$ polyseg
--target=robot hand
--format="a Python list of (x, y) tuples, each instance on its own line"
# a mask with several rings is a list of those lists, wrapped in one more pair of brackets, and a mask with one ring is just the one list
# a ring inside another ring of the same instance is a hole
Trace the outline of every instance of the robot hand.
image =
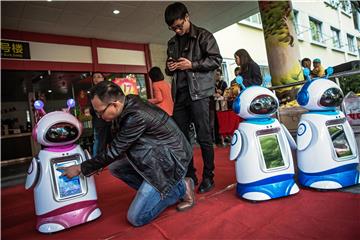
[(58, 167), (57, 170), (61, 172), (62, 172), (61, 176), (64, 176), (70, 179), (81, 174), (81, 170), (80, 165), (71, 165), (73, 166), (65, 167)]

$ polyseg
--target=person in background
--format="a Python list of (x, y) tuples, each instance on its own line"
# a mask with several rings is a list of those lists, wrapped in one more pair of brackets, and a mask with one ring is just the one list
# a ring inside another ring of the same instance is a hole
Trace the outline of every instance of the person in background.
[(164, 76), (159, 67), (152, 67), (149, 72), (149, 76), (153, 84), (153, 88), (154, 98), (150, 99), (148, 99), (148, 101), (154, 104), (155, 104), (162, 109), (171, 116), (173, 115), (173, 107), (174, 105), (173, 100), (171, 94), (171, 87), (170, 83), (169, 83), (164, 80)]
[[(190, 17), (187, 9), (185, 5), (179, 2), (175, 2), (167, 6), (165, 13), (165, 21), (171, 31), (176, 33), (168, 42), (166, 68), (166, 75), (173, 76), (172, 87), (172, 96), (174, 100), (174, 112), (173, 117), (181, 130), (190, 142), (189, 127), (192, 120), (195, 124), (196, 136), (201, 149), (203, 161), (203, 176), (202, 181), (198, 189), (198, 193), (204, 193), (213, 189), (214, 185), (214, 152), (209, 120), (209, 98), (215, 93), (215, 88), (214, 71), (221, 66), (222, 58), (215, 38), (210, 32), (203, 28), (197, 27), (190, 21)], [(188, 168), (187, 176), (192, 178), (197, 184), (196, 170), (192, 160)]]
[[(215, 86), (215, 98), (216, 104), (218, 104), (219, 111), (223, 111), (227, 110), (227, 99), (224, 98), (224, 94), (227, 88), (227, 84), (222, 78), (222, 71), (219, 67), (216, 71), (215, 76), (216, 83)], [(221, 147), (225, 147), (224, 139), (219, 133), (219, 123), (216, 112), (215, 110), (214, 115), (214, 132), (216, 144), (220, 145)], [(224, 104), (226, 105), (225, 107), (224, 109)]]
[(236, 64), (241, 67), (240, 68), (240, 74), (239, 74), (243, 79), (243, 83), (245, 87), (248, 87), (254, 85), (261, 85), (262, 83), (262, 78), (260, 68), (253, 60), (245, 49), (240, 49), (236, 51), (234, 55)]
[(313, 67), (314, 67), (312, 71), (311, 72), (312, 76), (315, 77), (321, 77), (325, 76), (325, 70), (323, 66), (322, 67), (321, 62), (319, 58), (315, 58), (313, 61)]
[(230, 83), (230, 87), (234, 85), (235, 84), (237, 84), (236, 79), (236, 78), (240, 73), (241, 68), (238, 66), (234, 69), (234, 73), (235, 77)]
[(134, 226), (141, 226), (149, 223), (168, 207), (183, 199), (177, 207), (177, 211), (184, 211), (195, 205), (194, 186), (192, 178), (184, 178), (189, 163), (192, 157), (192, 149), (189, 143), (172, 118), (158, 107), (144, 101), (137, 95), (129, 95), (125, 96), (120, 87), (113, 82), (103, 81), (92, 88), (90, 93), (91, 103), (98, 117), (109, 122), (118, 120), (120, 128), (116, 130), (116, 136), (106, 150), (99, 153), (91, 159), (83, 162), (79, 165), (57, 168), (63, 171), (62, 176), (69, 178), (83, 174), (87, 178), (110, 164), (109, 169), (114, 176), (122, 180), (137, 191), (137, 193), (128, 210), (127, 219)]
[(222, 71), (219, 67), (215, 72), (215, 91), (214, 95), (210, 97), (210, 106), (209, 110), (210, 122), (210, 127), (212, 135), (213, 142), (217, 145), (224, 146), (224, 143), (222, 138), (220, 137), (219, 132), (219, 125), (216, 112), (216, 104), (221, 104), (217, 103), (217, 99), (221, 97), (226, 89), (227, 85), (225, 81), (221, 79), (222, 77)]
[[(94, 139), (93, 146), (93, 156), (96, 156), (99, 152), (103, 151), (106, 147), (111, 141), (111, 127), (112, 123), (111, 122), (107, 122), (97, 116), (93, 107), (91, 106), (90, 112), (92, 117), (93, 135)], [(97, 85), (99, 83), (104, 81), (104, 77), (102, 73), (98, 72), (94, 72), (92, 77), (93, 83), (93, 85)]]
[(215, 72), (215, 93), (219, 94), (219, 96), (223, 96), (224, 92), (227, 87), (227, 83), (223, 80), (222, 79), (222, 71), (219, 67)]
[(303, 68), (309, 68), (307, 69), (311, 70), (311, 59), (307, 58), (303, 58), (301, 61), (301, 64)]
[(238, 66), (234, 69), (234, 73), (235, 77), (230, 83), (230, 87), (228, 97), (228, 109), (232, 109), (233, 102), (239, 93), (240, 88), (238, 83), (236, 82), (236, 78), (240, 73), (240, 67)]

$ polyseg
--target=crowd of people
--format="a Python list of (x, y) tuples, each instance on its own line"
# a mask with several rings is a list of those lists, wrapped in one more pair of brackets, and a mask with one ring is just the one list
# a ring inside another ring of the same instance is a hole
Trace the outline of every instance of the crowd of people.
[[(237, 94), (240, 88), (235, 81), (231, 82), (230, 89), (222, 78), (222, 73), (220, 68), (222, 61), (218, 45), (213, 35), (205, 29), (194, 25), (190, 20), (189, 12), (183, 3), (176, 2), (169, 5), (165, 11), (165, 22), (174, 35), (168, 42), (167, 49), (167, 59), (165, 65), (165, 73), (173, 78), (171, 85), (164, 80), (164, 75), (159, 67), (153, 67), (148, 74), (152, 81), (154, 97), (145, 102), (137, 95), (125, 95), (119, 86), (112, 82), (106, 81), (101, 73), (94, 73), (93, 80), (93, 87), (90, 91), (94, 132), (94, 149), (92, 158), (80, 164), (62, 168), (64, 176), (71, 178), (78, 175), (90, 176), (100, 171), (107, 166), (113, 176), (123, 181), (138, 192), (129, 207), (127, 219), (134, 226), (141, 226), (150, 222), (168, 207), (178, 202), (177, 211), (186, 211), (195, 205), (194, 188), (198, 185), (197, 192), (201, 194), (211, 191), (215, 187), (214, 176), (214, 149), (213, 142), (216, 137), (216, 103), (225, 99), (227, 108), (231, 108), (231, 102)], [(252, 59), (247, 51), (240, 48), (234, 55), (237, 66), (234, 73), (243, 77), (245, 86), (260, 85), (262, 80), (259, 66)], [(196, 139), (202, 152), (203, 167), (200, 182), (193, 160), (193, 148), (189, 143), (191, 138), (190, 125), (195, 125)], [(108, 127), (115, 122), (117, 127), (111, 141), (109, 141)]]
[[(321, 60), (318, 58), (316, 58), (311, 62), (311, 59), (307, 58), (303, 58), (301, 62), (302, 67), (310, 70), (310, 75), (312, 78), (317, 77), (323, 77), (326, 75), (326, 71), (324, 67), (321, 64)], [(313, 69), (310, 64), (313, 63)]]

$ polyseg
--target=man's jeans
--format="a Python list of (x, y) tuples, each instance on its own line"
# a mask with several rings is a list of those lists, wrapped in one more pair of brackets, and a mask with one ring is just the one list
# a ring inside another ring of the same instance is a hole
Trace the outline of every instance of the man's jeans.
[(112, 175), (122, 180), (126, 183), (131, 187), (137, 190), (137, 193), (128, 210), (127, 218), (130, 223), (135, 226), (141, 226), (146, 224), (150, 222), (154, 219), (163, 211), (169, 206), (174, 204), (185, 195), (186, 191), (186, 187), (184, 179), (183, 179), (176, 185), (173, 188), (167, 195), (162, 198), (161, 194), (152, 186), (145, 181), (143, 179), (136, 171), (126, 159), (122, 159), (117, 161), (116, 161), (109, 166), (109, 170), (111, 171)]

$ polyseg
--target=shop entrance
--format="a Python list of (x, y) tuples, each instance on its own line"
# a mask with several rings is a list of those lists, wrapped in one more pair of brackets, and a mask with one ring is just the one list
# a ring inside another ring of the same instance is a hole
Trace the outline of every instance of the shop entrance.
[[(92, 72), (50, 71), (33, 71), (1, 70), (1, 76), (2, 80), (1, 99), (1, 156), (2, 186), (17, 183), (24, 183), (26, 176), (27, 169), (31, 160), (39, 151), (41, 147), (32, 139), (32, 129), (36, 121), (36, 116), (33, 106), (33, 102), (39, 99), (44, 102), (44, 111), (50, 112), (67, 108), (66, 103), (67, 99), (72, 98), (76, 101), (76, 107), (71, 111), (83, 124), (84, 130), (82, 136), (78, 142), (82, 147), (92, 152), (92, 137), (93, 131), (91, 123), (91, 117), (89, 114), (90, 102), (88, 98), (89, 89), (92, 87)], [(103, 73), (105, 80), (113, 81), (120, 84), (130, 79), (134, 82), (133, 87), (135, 91), (130, 93), (136, 93), (146, 100), (147, 92), (144, 74), (128, 73)], [(123, 90), (129, 91), (129, 88)]]

